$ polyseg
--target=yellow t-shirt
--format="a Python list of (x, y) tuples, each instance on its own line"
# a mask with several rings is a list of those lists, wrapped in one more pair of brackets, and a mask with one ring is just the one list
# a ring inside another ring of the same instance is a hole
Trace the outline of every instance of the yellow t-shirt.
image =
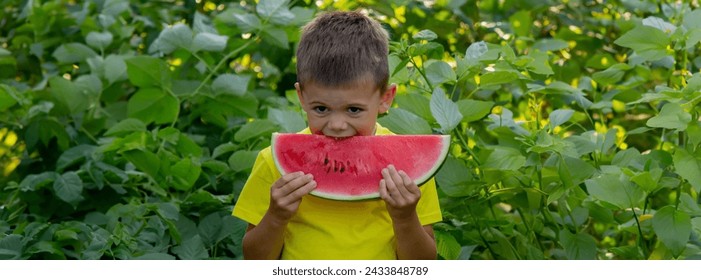
[[(296, 214), (289, 223), (284, 234), (284, 242), (281, 259), (299, 259), (303, 260), (320, 259), (332, 260), (341, 259), (359, 259), (363, 260), (380, 259), (396, 259), (396, 246), (391, 219), (386, 209), (385, 203), (382, 199), (349, 202), (330, 200), (309, 195), (303, 198)], [(258, 225), (268, 208), (270, 199), (270, 187), (281, 175), (274, 165), (270, 146), (259, 152), (251, 173), (233, 210), (233, 215), (253, 225)], [(434, 178), (420, 186), (421, 196), (416, 209), (421, 225), (429, 225), (442, 220)], [(376, 135), (394, 134), (377, 123)], [(299, 133), (311, 133), (308, 128)]]

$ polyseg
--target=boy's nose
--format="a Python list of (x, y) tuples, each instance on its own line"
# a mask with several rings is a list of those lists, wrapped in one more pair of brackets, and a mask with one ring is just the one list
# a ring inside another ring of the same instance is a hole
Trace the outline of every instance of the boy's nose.
[(347, 123), (343, 118), (337, 117), (335, 118), (331, 118), (328, 125), (328, 128), (334, 131), (343, 131), (347, 129), (348, 127)]

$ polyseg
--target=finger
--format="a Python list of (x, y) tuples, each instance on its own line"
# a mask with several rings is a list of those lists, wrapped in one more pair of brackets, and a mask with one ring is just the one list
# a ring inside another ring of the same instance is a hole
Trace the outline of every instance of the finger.
[(292, 201), (296, 201), (300, 199), (304, 196), (311, 192), (312, 190), (316, 188), (317, 184), (316, 181), (312, 180), (300, 187), (291, 192), (288, 196)]
[(416, 195), (420, 196), (421, 193), (419, 188), (418, 187), (410, 177), (404, 171), (400, 171), (398, 172), (406, 188), (411, 194), (416, 196)]
[(393, 176), (391, 175), (392, 171), (389, 167), (382, 170), (383, 178), (384, 176), (385, 184), (387, 189), (388, 195), (392, 197), (395, 201), (402, 198), (402, 195), (398, 189)]
[(393, 204), (394, 202), (391, 196), (388, 191), (387, 186), (386, 180), (385, 179), (381, 179), (380, 181), (379, 188), (380, 197), (386, 202)]
[(306, 174), (301, 176), (300, 176), (290, 181), (282, 187), (280, 188), (286, 191), (284, 192), (288, 194), (304, 186), (310, 182), (313, 181), (313, 175), (311, 174)]
[(405, 198), (411, 195), (411, 194), (407, 189), (407, 187), (403, 179), (400, 175), (399, 173), (393, 165), (389, 165), (388, 170), (389, 168), (389, 173), (391, 177), (395, 184), (397, 190), (401, 196)]
[(273, 184), (273, 188), (280, 188), (300, 176), (304, 175), (304, 173), (300, 171), (296, 172), (290, 173), (284, 175), (280, 178)]

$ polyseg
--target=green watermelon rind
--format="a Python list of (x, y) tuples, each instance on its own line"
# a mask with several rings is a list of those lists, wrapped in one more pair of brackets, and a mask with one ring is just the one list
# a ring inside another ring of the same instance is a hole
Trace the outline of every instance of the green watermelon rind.
[[(432, 178), (442, 165), (447, 157), (450, 147), (451, 139), (450, 135), (433, 135), (436, 136), (440, 136), (441, 138), (442, 147), (440, 153), (440, 157), (434, 163), (432, 168), (425, 172), (423, 176), (416, 178), (413, 182), (418, 186), (420, 186)], [(364, 195), (337, 195), (325, 192), (315, 190), (311, 190), (310, 194), (322, 198), (341, 201), (361, 201), (372, 200), (380, 198), (379, 189), (378, 185), (378, 191)], [(281, 164), (274, 155), (276, 155), (275, 146), (276, 141), (279, 135), (286, 134), (284, 133), (273, 133), (271, 139), (271, 149), (275, 166), (282, 176), (287, 174)], [(401, 135), (404, 136), (412, 136), (410, 135)]]

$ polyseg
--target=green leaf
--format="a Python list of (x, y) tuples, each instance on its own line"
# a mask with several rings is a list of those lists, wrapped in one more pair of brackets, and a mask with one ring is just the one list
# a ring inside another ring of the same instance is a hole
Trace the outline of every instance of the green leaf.
[(287, 34), (284, 30), (277, 28), (270, 28), (270, 27), (263, 30), (263, 38), (268, 42), (280, 48), (285, 49), (289, 49), (289, 40)]
[(59, 46), (52, 54), (55, 59), (60, 63), (64, 63), (66, 64), (83, 62), (88, 58), (93, 57), (98, 55), (91, 48), (83, 44), (79, 43), (67, 43)]
[(154, 88), (143, 88), (136, 92), (129, 100), (127, 106), (127, 115), (131, 118), (135, 118), (140, 120), (147, 124), (149, 124), (153, 122), (157, 124), (165, 124), (174, 122), (178, 116), (180, 107), (178, 99), (160, 89)]
[(228, 36), (220, 35), (210, 33), (206, 33), (198, 33), (194, 38), (191, 49), (192, 52), (197, 52), (201, 50), (207, 51), (218, 52), (223, 51), (226, 47), (228, 39)]
[(52, 94), (60, 104), (69, 110), (70, 114), (75, 115), (84, 113), (88, 106), (88, 99), (81, 89), (72, 82), (61, 77), (53, 77), (49, 79), (49, 86), (51, 89)]
[(449, 155), (435, 176), (436, 182), (438, 187), (449, 196), (454, 197), (462, 197), (472, 195), (478, 188), (480, 182), (475, 182), (472, 173), (466, 165), (459, 160)]
[(122, 153), (125, 158), (130, 162), (138, 169), (150, 175), (154, 178), (156, 178), (160, 167), (160, 160), (157, 155), (151, 152), (137, 149), (132, 149), (134, 150), (129, 150)]
[(534, 59), (528, 63), (527, 68), (528, 70), (537, 74), (546, 75), (550, 75), (554, 74), (553, 70), (549, 63), (549, 58), (547, 53), (539, 51), (535, 51), (531, 53), (528, 56)]
[(259, 16), (263, 19), (279, 25), (286, 25), (293, 21), (296, 16), (288, 9), (289, 0), (260, 0), (256, 6), (256, 10)]
[(596, 240), (590, 235), (586, 233), (582, 232), (574, 234), (570, 232), (566, 229), (560, 230), (560, 242), (565, 250), (568, 259), (573, 260), (595, 260), (596, 258), (597, 247), (596, 246)]
[(99, 50), (103, 50), (105, 49), (112, 43), (113, 39), (113, 35), (109, 32), (99, 32), (91, 31), (86, 37), (86, 41), (88, 45)]
[(196, 234), (195, 236), (188, 238), (183, 237), (184, 242), (179, 246), (175, 246), (172, 250), (180, 259), (185, 260), (195, 260), (208, 259), (209, 255), (200, 236)]
[(233, 153), (228, 159), (229, 167), (236, 172), (238, 172), (250, 170), (252, 167), (259, 152), (260, 151), (254, 151), (240, 150)]
[(689, 153), (684, 149), (678, 148), (675, 152), (673, 158), (674, 165), (676, 173), (689, 182), (693, 188), (697, 193), (701, 192), (701, 160), (693, 155)]
[(127, 118), (114, 125), (107, 130), (104, 134), (106, 136), (122, 136), (131, 133), (131, 132), (146, 131), (146, 125), (141, 121), (137, 119), (131, 118)]
[(666, 103), (662, 108), (658, 115), (649, 119), (646, 124), (651, 127), (659, 127), (663, 128), (680, 130), (682, 131), (686, 129), (689, 123), (692, 119), (691, 115), (687, 112), (677, 103)]
[(430, 99), (422, 94), (412, 93), (399, 95), (395, 96), (395, 101), (399, 108), (406, 110), (422, 118), (427, 121), (435, 121), (431, 113), (430, 108)]
[(650, 16), (642, 20), (643, 25), (653, 27), (668, 34), (674, 33), (676, 29), (676, 26), (658, 17), (652, 16)]
[(169, 68), (163, 60), (154, 57), (146, 56), (136, 56), (125, 60), (127, 67), (127, 72), (129, 80), (136, 86), (142, 87), (157, 86), (168, 88), (170, 88), (171, 82), (171, 73)]
[(291, 133), (298, 132), (302, 130), (306, 127), (306, 123), (304, 119), (300, 113), (294, 111), (288, 110), (281, 110), (274, 108), (268, 108), (268, 120), (272, 121), (281, 127), (281, 132), (286, 132)]
[(36, 191), (41, 187), (56, 180), (59, 176), (59, 173), (47, 171), (39, 174), (34, 174), (26, 176), (21, 182), (19, 186), (19, 189), (24, 192), (31, 191)]
[(615, 44), (632, 49), (639, 55), (649, 61), (656, 61), (666, 56), (667, 56), (667, 47), (670, 43), (670, 37), (662, 31), (656, 28), (648, 26), (638, 26), (629, 31), (619, 38), (614, 41)]
[(519, 151), (511, 148), (496, 146), (486, 159), (482, 166), (484, 168), (488, 168), (500, 170), (511, 170), (515, 171), (524, 166), (526, 162), (526, 157), (522, 155)]
[(24, 247), (22, 240), (22, 236), (17, 234), (10, 234), (0, 239), (0, 260), (17, 260), (22, 258), (23, 247)]
[(594, 198), (614, 205), (622, 209), (639, 207), (645, 197), (645, 193), (641, 188), (627, 180), (621, 180), (617, 174), (604, 174), (585, 181), (585, 183), (588, 193)]
[(228, 94), (236, 96), (243, 96), (247, 92), (248, 88), (251, 78), (251, 76), (245, 75), (226, 74), (222, 74), (217, 77), (213, 82), (212, 86), (212, 90), (217, 94)]
[(620, 63), (612, 66), (603, 71), (594, 73), (592, 77), (595, 81), (603, 86), (614, 84), (620, 81), (624, 76), (626, 71), (631, 69), (631, 66), (626, 64)]
[(443, 61), (434, 61), (428, 65), (425, 70), (427, 77), (432, 86), (436, 86), (448, 82), (454, 82), (457, 78), (455, 73), (449, 64)]
[(173, 221), (177, 221), (179, 218), (179, 210), (175, 203), (169, 202), (164, 202), (160, 203), (156, 203), (157, 211), (163, 218)]
[(228, 215), (220, 215), (220, 212), (214, 212), (203, 218), (198, 226), (198, 232), (207, 248), (215, 245), (223, 240), (230, 235), (233, 234), (236, 226), (234, 218)]
[(631, 181), (637, 184), (644, 190), (649, 193), (652, 193), (663, 186), (658, 183), (663, 173), (662, 169), (658, 168), (654, 168), (649, 171), (645, 171), (635, 175), (631, 177)]
[(687, 28), (688, 30), (701, 29), (701, 9), (696, 9), (692, 11), (690, 11), (684, 15), (683, 20), (683, 26)]
[(461, 246), (455, 238), (455, 237), (450, 234), (446, 232), (440, 231), (436, 231), (435, 234), (437, 254), (447, 260), (456, 260), (460, 254), (461, 250)]
[(490, 101), (483, 101), (467, 99), (462, 99), (457, 102), (458, 107), (461, 114), (463, 116), (462, 121), (465, 122), (471, 122), (475, 121), (480, 120), (489, 114), (491, 110), (495, 103)]
[(549, 120), (550, 125), (552, 129), (566, 122), (571, 118), (574, 113), (574, 110), (568, 109), (557, 109), (550, 113)]
[(234, 19), (237, 25), (242, 31), (247, 33), (256, 31), (262, 28), (262, 24), (259, 18), (252, 14), (234, 14)]
[(483, 41), (477, 41), (479, 42), (472, 43), (466, 50), (465, 59), (471, 64), (478, 64), (481, 57), (489, 51), (487, 44)]
[(170, 169), (170, 171), (173, 177), (173, 187), (179, 190), (184, 191), (190, 190), (192, 188), (199, 177), (201, 172), (201, 167), (199, 163), (190, 158), (184, 158), (173, 165)]
[(71, 148), (62, 153), (58, 159), (56, 163), (56, 172), (63, 172), (64, 169), (79, 162), (83, 160), (88, 159), (92, 156), (92, 153), (96, 150), (97, 146), (90, 145), (82, 144)]
[(488, 72), (480, 76), (479, 83), (480, 87), (486, 87), (495, 85), (499, 85), (512, 82), (518, 79), (518, 75), (511, 71), (497, 71), (493, 72)]
[(227, 143), (223, 143), (216, 147), (212, 153), (212, 154), (211, 158), (215, 159), (219, 157), (220, 155), (231, 152), (235, 151), (239, 148), (238, 147), (237, 145), (230, 142), (225, 142)]
[(177, 142), (176, 149), (180, 155), (186, 157), (191, 156), (196, 158), (202, 156), (202, 149), (191, 137), (184, 133), (180, 133)]
[(673, 253), (674, 257), (679, 257), (686, 247), (686, 245), (689, 240), (691, 232), (691, 221), (689, 216), (682, 211), (678, 210), (672, 205), (668, 205), (663, 207), (655, 213), (652, 219), (653, 228), (662, 243)]
[(276, 125), (272, 121), (258, 119), (248, 123), (242, 126), (240, 130), (236, 132), (234, 136), (234, 140), (238, 142), (243, 142), (255, 138), (263, 136), (267, 138), (274, 132), (278, 129)]
[(109, 55), (105, 60), (103, 65), (104, 69), (104, 75), (105, 79), (107, 79), (110, 84), (127, 79), (127, 66), (124, 60), (121, 56), (113, 55)]
[(449, 100), (444, 92), (441, 88), (436, 88), (432, 94), (430, 102), (430, 106), (431, 112), (445, 134), (449, 133), (452, 130), (459, 124), (463, 117), (462, 116), (457, 105), (453, 101)]
[(4, 111), (18, 103), (17, 95), (14, 88), (10, 87), (6, 85), (0, 85), (0, 112), (4, 112)]
[(378, 122), (383, 126), (398, 134), (431, 134), (432, 132), (431, 127), (426, 120), (412, 113), (401, 108), (391, 108), (387, 115), (379, 118)]
[(426, 29), (424, 29), (413, 35), (413, 39), (417, 40), (421, 40), (432, 41), (438, 38), (438, 35), (434, 32), (430, 30)]
[(79, 202), (83, 200), (82, 192), (83, 188), (83, 183), (79, 176), (74, 172), (68, 172), (56, 178), (53, 185), (53, 189), (56, 195), (62, 200), (70, 204), (75, 206)]
[(172, 26), (168, 26), (163, 29), (157, 38), (149, 48), (149, 52), (161, 51), (166, 54), (168, 54), (179, 48), (188, 50), (192, 52), (191, 47), (193, 43), (193, 32), (188, 25), (178, 23)]

